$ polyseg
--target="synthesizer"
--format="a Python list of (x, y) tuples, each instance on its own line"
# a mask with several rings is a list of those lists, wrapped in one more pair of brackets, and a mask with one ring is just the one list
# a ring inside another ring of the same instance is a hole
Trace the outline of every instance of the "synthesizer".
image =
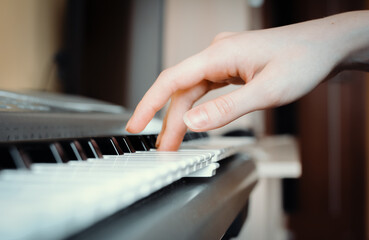
[[(0, 91), (0, 214), (0, 239), (62, 239), (84, 237), (80, 233), (119, 212), (130, 211), (133, 205), (174, 186), (184, 179), (214, 178), (224, 161), (238, 154), (244, 147), (253, 144), (253, 138), (211, 137), (206, 133), (187, 132), (179, 152), (159, 152), (154, 149), (160, 121), (154, 122), (140, 135), (127, 134), (124, 129), (130, 113), (120, 106), (80, 97), (44, 93)], [(256, 175), (253, 171), (247, 177), (247, 184), (251, 186), (256, 182)], [(146, 239), (138, 234), (130, 233), (129, 238)], [(247, 162), (248, 157), (243, 155), (242, 165)], [(183, 239), (189, 237), (183, 234)], [(130, 232), (126, 230), (123, 234)]]

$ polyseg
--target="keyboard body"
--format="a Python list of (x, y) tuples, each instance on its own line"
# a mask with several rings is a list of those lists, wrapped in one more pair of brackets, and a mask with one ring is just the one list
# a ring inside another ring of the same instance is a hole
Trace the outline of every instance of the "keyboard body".
[[(178, 224), (186, 225), (186, 233), (181, 234), (184, 240), (191, 235), (209, 237), (211, 226), (194, 227), (194, 223), (205, 224), (217, 211), (227, 215), (236, 211), (223, 212), (227, 203), (238, 202), (235, 206), (243, 205), (256, 180), (255, 167), (246, 155), (236, 155), (242, 148), (253, 143), (252, 138), (209, 138), (206, 133), (188, 133), (179, 152), (156, 152), (155, 145), (157, 131), (149, 129), (142, 135), (130, 135), (124, 131), (125, 122), (130, 114), (122, 108), (110, 104), (65, 96), (25, 94), (0, 92), (0, 120), (1, 124), (0, 143), (0, 211), (4, 217), (0, 218), (0, 239), (39, 239), (92, 238), (100, 235), (96, 229), (109, 229), (106, 224), (99, 228), (102, 222), (117, 216), (124, 216), (115, 222), (127, 221), (141, 227), (112, 228), (117, 236), (127, 236), (123, 239), (148, 239), (146, 234), (157, 234), (157, 239), (179, 227)], [(173, 227), (170, 231), (155, 227), (156, 231), (151, 230), (158, 223)], [(224, 200), (218, 196), (217, 190), (221, 184), (225, 194)], [(236, 183), (244, 187), (235, 190), (231, 187)], [(203, 208), (210, 205), (215, 199), (217, 203), (211, 208)], [(224, 226), (232, 222), (232, 217), (229, 218)], [(175, 212), (179, 220), (172, 219)], [(201, 210), (205, 213), (207, 209), (207, 214), (196, 213)], [(167, 202), (176, 201), (171, 205)], [(227, 179), (233, 179), (233, 184)]]

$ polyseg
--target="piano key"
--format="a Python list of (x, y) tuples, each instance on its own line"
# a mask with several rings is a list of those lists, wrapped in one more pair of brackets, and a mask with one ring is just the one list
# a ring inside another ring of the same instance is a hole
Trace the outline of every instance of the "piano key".
[(213, 161), (218, 161), (224, 159), (241, 151), (246, 147), (249, 146), (255, 142), (255, 139), (250, 137), (245, 137), (241, 138), (237, 137), (213, 137), (208, 139), (201, 139), (193, 140), (189, 142), (183, 142), (181, 146), (181, 150), (187, 150), (191, 151), (202, 150), (211, 151), (215, 152), (216, 156)]
[(135, 151), (149, 151), (150, 149), (150, 148), (143, 137), (140, 135), (130, 135), (128, 136), (127, 136), (131, 143)]
[[(202, 167), (206, 166), (210, 161), (210, 157), (206, 158), (196, 155), (188, 155), (178, 156), (174, 158), (171, 156), (163, 156), (165, 155), (157, 156), (153, 155), (148, 157), (134, 156), (118, 156), (113, 159), (113, 158), (101, 160), (92, 159), (88, 160), (89, 165), (84, 162), (69, 162), (68, 165), (75, 166), (80, 166), (80, 171), (92, 171), (96, 170), (101, 172), (105, 170), (107, 166), (111, 167), (110, 171), (111, 170), (123, 172), (127, 171), (133, 168), (138, 168), (133, 171), (139, 172), (147, 168), (151, 171), (156, 171), (157, 168), (162, 167), (170, 168), (175, 169), (172, 171), (181, 171), (175, 173), (180, 177), (197, 170)], [(56, 166), (51, 164), (47, 165), (36, 164), (32, 165), (32, 170), (37, 170), (41, 168), (46, 168), (48, 172), (52, 169), (58, 169), (70, 171), (70, 173), (74, 173), (74, 172), (79, 169), (70, 167), (69, 169), (64, 165), (60, 166)]]
[(124, 153), (134, 153), (135, 151), (135, 150), (132, 145), (129, 139), (127, 138), (129, 137), (123, 136), (117, 136), (113, 137), (115, 138), (119, 146)]
[[(121, 170), (118, 167), (118, 161), (116, 160), (108, 162), (104, 160), (96, 160), (99, 162), (99, 166), (95, 170), (102, 172), (103, 170), (100, 165), (114, 164), (112, 166), (116, 167), (115, 171), (124, 171), (128, 171), (128, 167), (136, 166), (142, 163), (147, 167), (154, 169), (160, 165), (166, 166), (170, 166), (174, 165), (176, 169), (180, 169), (182, 171), (177, 178), (196, 170), (201, 166), (205, 166), (207, 164), (198, 165), (194, 165), (207, 156), (208, 160), (212, 157), (209, 155), (205, 155), (202, 157), (198, 155), (190, 154), (186, 153), (181, 156), (178, 153), (177, 156), (173, 158), (175, 154), (171, 153), (164, 155), (164, 153), (160, 153), (159, 155), (155, 156), (149, 156), (149, 158), (138, 156), (122, 156), (117, 160), (124, 161), (122, 166), (125, 167)], [(45, 164), (44, 168), (48, 166), (47, 170), (48, 172), (52, 169), (64, 169), (63, 165), (58, 166), (51, 164)], [(85, 165), (84, 162), (75, 162), (74, 166), (80, 163), (83, 165), (83, 170), (93, 171), (93, 168), (89, 165)], [(32, 170), (42, 168), (43, 164), (32, 164)], [(69, 173), (74, 175), (75, 169), (69, 167)], [(87, 162), (91, 163), (92, 159)], [(68, 165), (72, 164), (72, 162), (69, 164), (65, 164)], [(134, 160), (129, 162), (128, 160)], [(142, 172), (142, 166), (141, 169)]]
[(74, 142), (75, 141), (60, 141), (59, 143), (61, 146), (63, 150), (63, 154), (64, 154), (66, 159), (71, 160), (75, 160), (82, 161), (83, 159)]
[(115, 177), (124, 178), (133, 177), (138, 178), (140, 177), (145, 178), (154, 174), (159, 176), (166, 175), (172, 175), (177, 176), (182, 171), (182, 167), (178, 164), (171, 163), (163, 164), (160, 166), (155, 166), (155, 164), (151, 164), (146, 162), (142, 162), (138, 163), (126, 164), (120, 166), (116, 164), (110, 166), (106, 164), (77, 166), (59, 166), (61, 167), (53, 166), (35, 166), (33, 169), (33, 173), (47, 175), (45, 178), (49, 177), (50, 178), (54, 177), (63, 176), (69, 179), (73, 179), (82, 177), (86, 179), (91, 176), (97, 178)]
[(115, 143), (117, 139), (113, 138), (106, 137), (104, 138), (94, 138), (95, 141), (99, 147), (100, 150), (103, 155), (122, 155), (123, 153), (123, 152), (119, 146), (119, 145)]
[[(126, 158), (138, 159), (142, 158), (163, 157), (169, 156), (169, 158), (175, 161), (178, 158), (184, 157), (190, 159), (194, 158), (195, 159), (210, 159), (214, 157), (214, 152), (202, 150), (198, 150), (194, 152), (193, 152), (186, 150), (181, 150), (176, 152), (172, 152), (158, 151), (153, 150), (149, 151), (145, 151), (147, 152), (140, 151), (133, 153), (135, 154), (130, 154), (128, 153), (123, 155), (123, 159)], [(121, 158), (115, 155), (111, 156), (112, 155), (107, 155), (103, 157), (106, 159), (112, 158), (117, 159)]]
[[(127, 203), (127, 199), (123, 195), (128, 192), (132, 195), (132, 201), (146, 196), (159, 187), (163, 186), (156, 186), (151, 183), (154, 182), (153, 175), (136, 179), (132, 176), (129, 178), (123, 179), (116, 176), (94, 179), (81, 179), (77, 181), (73, 181), (74, 179), (63, 181), (62, 177), (54, 178), (50, 181), (46, 182), (38, 175), (34, 176), (30, 175), (23, 176), (23, 181), (16, 181), (17, 179), (13, 178), (3, 182), (9, 185), (22, 184), (14, 196), (21, 201), (31, 201), (36, 196), (32, 193), (38, 192), (37, 197), (46, 199), (50, 196), (54, 197), (60, 193), (68, 194), (73, 194), (76, 196), (83, 196), (81, 194), (88, 188), (93, 188), (105, 197), (123, 197), (123, 202)], [(113, 189), (112, 193), (107, 193), (108, 189)], [(11, 194), (7, 193), (6, 197), (8, 198), (12, 196)], [(23, 184), (25, 179), (29, 182), (25, 185)], [(64, 195), (59, 198), (64, 199)], [(84, 194), (83, 194), (84, 197), (89, 197)], [(27, 198), (31, 196), (31, 200)]]
[[(149, 192), (145, 190), (143, 194), (140, 195), (145, 195), (149, 193)], [(55, 187), (55, 185), (52, 186)], [(148, 188), (150, 187), (148, 186), (147, 186)], [(160, 186), (159, 186), (157, 187), (162, 187)], [(47, 191), (48, 193), (50, 192), (48, 191)], [(61, 178), (60, 180), (62, 180)], [(140, 185), (142, 185), (141, 183)], [(151, 183), (151, 180), (150, 181)], [(141, 188), (142, 190), (142, 187)]]
[(149, 145), (150, 149), (155, 149), (156, 147), (156, 145), (157, 135), (143, 135), (143, 137), (148, 145)]
[(51, 151), (57, 163), (65, 163), (69, 161), (69, 160), (65, 154), (64, 155), (64, 151), (60, 143), (54, 142), (56, 143), (53, 143), (49, 144), (50, 151)]
[[(64, 192), (63, 196), (56, 191), (55, 193), (47, 195), (35, 195), (29, 194), (27, 199), (18, 199), (18, 202), (10, 201), (15, 207), (11, 209), (17, 209), (17, 212), (11, 211), (6, 212), (6, 209), (2, 209), (1, 206), (6, 206), (1, 204), (0, 208), (2, 213), (9, 213), (10, 220), (17, 220), (12, 226), (16, 226), (13, 230), (22, 225), (22, 231), (19, 233), (27, 233), (27, 227), (31, 226), (30, 230), (36, 232), (38, 236), (45, 231), (45, 226), (52, 225), (55, 226), (49, 226), (51, 230), (57, 230), (63, 225), (67, 226), (73, 223), (73, 217), (78, 219), (78, 223), (89, 222), (97, 220), (109, 213), (115, 212), (113, 199), (108, 195), (106, 200), (101, 193), (105, 194), (108, 193), (105, 189), (110, 186), (104, 186), (100, 189), (95, 186), (90, 187), (86, 186), (83, 188), (77, 190), (86, 197), (82, 199), (74, 197), (79, 195), (77, 191), (74, 192), (67, 188)], [(13, 224), (9, 224), (9, 219), (6, 219), (6, 224), (0, 224), (0, 231), (4, 237), (4, 230), (6, 230)], [(32, 200), (34, 206), (31, 208), (23, 203), (28, 200)], [(38, 192), (37, 189), (41, 186), (35, 186), (29, 190)], [(111, 206), (110, 211), (106, 211), (106, 206)], [(52, 232), (48, 232), (45, 236), (56, 236), (54, 235), (48, 235)], [(33, 218), (37, 212), (37, 221)], [(52, 189), (45, 188), (45, 193)], [(7, 226), (7, 229), (2, 229), (1, 226)], [(105, 204), (108, 200), (110, 204)], [(35, 221), (38, 225), (33, 225)], [(10, 234), (16, 232), (10, 231)], [(18, 212), (19, 217), (16, 216)], [(64, 189), (56, 188), (60, 190)], [(28, 234), (29, 236), (33, 234)]]
[(0, 165), (0, 170), (5, 169), (11, 169), (22, 168), (26, 168), (26, 166), (18, 152), (18, 150), (13, 146), (4, 146), (0, 148), (0, 154), (1, 158)]
[[(73, 140), (70, 144), (73, 150), (77, 157), (77, 159), (81, 158), (82, 160), (86, 160), (87, 158), (87, 156), (83, 149), (81, 144), (77, 140)], [(79, 154), (79, 158), (78, 156)]]
[[(152, 162), (155, 164), (161, 164), (166, 161), (171, 161), (178, 162), (178, 164), (182, 164), (181, 158), (185, 159), (188, 162), (192, 164), (188, 167), (191, 171), (195, 171), (209, 164), (211, 160), (211, 156), (207, 155), (194, 155), (196, 156), (190, 155), (184, 155), (180, 156), (170, 155), (165, 156), (164, 153), (161, 153), (161, 157), (157, 155), (139, 154), (139, 156), (126, 156), (126, 158), (130, 158), (132, 160), (136, 162), (151, 162), (153, 158), (159, 159)], [(120, 161), (119, 157), (115, 158), (113, 157), (109, 157)]]
[(110, 140), (110, 141), (114, 146), (115, 147), (117, 152), (118, 152), (118, 155), (123, 155), (124, 153), (119, 144), (116, 138), (115, 137), (111, 137)]
[(218, 168), (220, 167), (219, 163), (212, 163), (205, 167), (203, 168), (198, 171), (191, 173), (190, 174), (188, 177), (211, 177), (215, 175), (217, 167)]
[(31, 164), (31, 160), (29, 158), (26, 154), (24, 154), (23, 150), (18, 147), (14, 145), (10, 145), (12, 146), (9, 146), (9, 151), (17, 168), (22, 169), (27, 169), (29, 168)]
[[(3, 113), (5, 127), (0, 148), (0, 212), (4, 217), (0, 218), (0, 239), (63, 239), (120, 210), (162, 188), (184, 177), (193, 176), (212, 176), (218, 164), (213, 162), (226, 158), (228, 151), (235, 151), (237, 144), (226, 142), (213, 142), (207, 145), (202, 140), (208, 134), (191, 132), (186, 134), (184, 147), (189, 149), (173, 152), (157, 152), (155, 146), (157, 135), (140, 135), (116, 136), (123, 132), (125, 114), (103, 114), (96, 112), (85, 114), (78, 111), (58, 111), (54, 108), (48, 108), (49, 113), (37, 114), (20, 113), (12, 114)], [(26, 105), (28, 100), (15, 98), (16, 102)], [(23, 117), (25, 121), (17, 121)], [(14, 126), (9, 128), (6, 124)]]
[[(12, 219), (11, 223), (7, 222), (8, 228), (2, 229), (4, 221), (0, 219), (0, 235), (30, 238), (35, 236), (48, 238), (51, 233), (65, 236), (89, 225), (115, 212), (184, 177), (190, 176), (195, 177), (212, 176), (218, 164), (212, 162), (224, 158), (228, 150), (234, 149), (229, 141), (222, 146), (217, 142), (213, 142), (202, 147), (198, 146), (194, 149), (190, 149), (192, 140), (178, 152), (159, 152), (152, 148), (157, 135), (152, 136), (103, 138), (99, 138), (67, 141), (55, 145), (51, 153), (60, 155), (61, 160), (49, 164), (36, 159), (29, 170), (0, 170), (0, 212), (8, 214)], [(15, 214), (1, 206), (10, 201), (14, 207), (22, 205)], [(86, 151), (91, 158), (83, 158), (71, 153)], [(18, 235), (14, 232), (21, 225), (28, 226), (21, 232), (22, 236)], [(111, 151), (111, 147), (118, 146), (125, 153), (119, 156), (119, 150)], [(24, 202), (36, 203), (30, 208), (25, 207)], [(36, 225), (33, 217), (36, 213), (39, 217)], [(202, 141), (196, 134), (190, 137)], [(132, 139), (135, 143), (135, 147), (129, 146)], [(68, 162), (64, 159), (68, 151)], [(67, 162), (63, 164), (54, 164), (57, 162)], [(87, 161), (72, 161), (84, 159)], [(18, 222), (13, 219), (23, 219)], [(191, 145), (200, 145), (199, 142)], [(66, 146), (71, 148), (66, 151)], [(106, 150), (106, 145), (110, 150)]]
[(80, 145), (86, 155), (87, 158), (102, 158), (102, 156), (101, 151), (97, 148), (97, 144), (92, 144), (95, 142), (90, 139), (81, 139), (77, 141)]
[(63, 163), (63, 161), (60, 156), (57, 149), (56, 148), (55, 143), (49, 143), (45, 142), (47, 143), (32, 143), (22, 144), (18, 146), (18, 149), (22, 151), (21, 157), (23, 158), (30, 159), (28, 160), (32, 162), (45, 163), (45, 162), (52, 163)]
[(102, 152), (95, 140), (92, 137), (89, 141), (89, 144), (94, 153), (96, 159), (97, 158), (102, 158), (103, 156)]

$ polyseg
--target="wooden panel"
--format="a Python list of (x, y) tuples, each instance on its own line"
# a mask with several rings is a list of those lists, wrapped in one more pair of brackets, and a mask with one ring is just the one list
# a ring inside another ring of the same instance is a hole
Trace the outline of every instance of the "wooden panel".
[[(363, 239), (364, 228), (365, 192), (365, 144), (365, 136), (362, 130), (365, 123), (365, 106), (364, 102), (365, 84), (361, 77), (356, 74), (346, 74), (347, 79), (351, 76), (352, 80), (341, 83), (325, 83), (299, 101), (299, 135), (302, 158), (303, 174), (299, 181), (299, 190), (298, 195), (299, 203), (298, 210), (290, 216), (290, 225), (296, 235), (296, 239)], [(333, 128), (330, 114), (329, 92), (332, 84), (337, 84), (337, 89), (340, 93), (338, 107), (338, 128)]]
[(54, 90), (57, 88), (55, 75), (56, 69), (54, 61), (55, 54), (58, 50), (60, 41), (62, 21), (64, 12), (65, 0), (28, 0), (24, 1), (20, 0), (0, 0), (0, 87), (3, 89), (8, 89), (12, 90), (28, 88), (29, 89), (50, 89)]
[[(369, 173), (368, 175), (369, 171), (369, 120), (369, 96), (367, 93), (366, 95), (366, 141), (366, 182), (365, 180), (366, 186), (366, 232), (366, 239), (369, 239)], [(366, 84), (366, 92), (369, 93), (369, 84)], [(369, 74), (367, 74), (366, 77), (366, 81), (369, 81)]]
[(104, 1), (91, 0), (87, 1), (68, 1), (67, 4), (63, 39), (62, 46), (58, 55), (58, 70), (66, 93), (79, 94), (120, 104), (124, 103), (125, 97), (124, 91), (126, 86), (129, 50), (130, 21), (131, 1)]
[(125, 99), (125, 86), (127, 86), (127, 69), (130, 63), (127, 63), (129, 52), (129, 41), (131, 1), (103, 1), (92, 0), (86, 1), (85, 18), (84, 32), (81, 49), (82, 58), (80, 72), (81, 70), (80, 82), (78, 93), (87, 96), (112, 102), (119, 104), (123, 104), (128, 99)]
[[(365, 181), (366, 185), (366, 198), (365, 205), (366, 211), (365, 226), (366, 232), (365, 239), (369, 240), (369, 173), (369, 122), (368, 123), (369, 118), (369, 95), (367, 94), (366, 95), (366, 102), (365, 100), (366, 106), (366, 117), (365, 121), (366, 125), (365, 124), (366, 136), (365, 140), (366, 142), (365, 146), (366, 152), (366, 177)], [(369, 84), (367, 83), (366, 86), (366, 93), (367, 93), (369, 93)], [(369, 9), (369, 0), (366, 0), (366, 9)], [(367, 75), (365, 77), (368, 83), (369, 79), (369, 74), (365, 74)]]
[[(368, 90), (365, 83), (363, 73), (345, 72), (335, 78), (324, 83), (297, 102), (296, 111), (290, 109), (298, 124), (295, 134), (298, 136), (300, 142), (303, 173), (298, 181), (297, 204), (296, 210), (290, 214), (289, 225), (293, 234), (293, 239), (364, 239), (366, 230), (365, 198), (367, 189), (365, 184), (366, 176), (366, 138), (369, 134), (365, 135), (367, 104), (365, 97)], [(363, 8), (364, 1), (360, 0), (320, 1), (291, 1), (281, 3), (276, 1), (267, 1), (268, 15), (266, 19), (270, 26), (282, 25), (322, 17), (336, 13)], [(276, 109), (271, 112), (273, 118), (279, 117)], [(272, 132), (279, 129), (279, 125), (271, 127)], [(274, 119), (274, 124), (279, 122)]]

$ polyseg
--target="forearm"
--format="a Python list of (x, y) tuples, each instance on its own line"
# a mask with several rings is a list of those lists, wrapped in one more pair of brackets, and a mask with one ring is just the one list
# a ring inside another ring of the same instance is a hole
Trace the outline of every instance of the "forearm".
[(336, 46), (337, 50), (341, 51), (342, 59), (338, 67), (340, 71), (341, 70), (350, 69), (354, 70), (369, 71), (369, 11), (358, 11), (354, 12), (351, 12), (340, 14), (325, 18), (326, 24), (330, 25), (332, 29), (332, 37), (337, 38), (334, 41), (334, 45)]

